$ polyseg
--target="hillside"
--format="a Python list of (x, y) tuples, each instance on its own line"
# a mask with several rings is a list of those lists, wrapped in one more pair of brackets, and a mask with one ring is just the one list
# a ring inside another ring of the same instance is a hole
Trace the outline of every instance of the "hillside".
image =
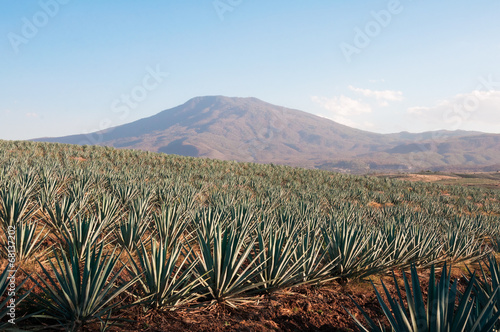
[(42, 138), (35, 141), (112, 146), (118, 148), (137, 149), (189, 156), (262, 163), (269, 163), (352, 172), (365, 172), (381, 170), (405, 170), (417, 171), (425, 169), (438, 170), (466, 166), (474, 170), (500, 163), (500, 135), (461, 131), (450, 132), (446, 131), (419, 133), (377, 134), (348, 127), (327, 119), (304, 112), (270, 104), (254, 98), (232, 98), (219, 96), (193, 98), (184, 104), (144, 119), (88, 135), (78, 135), (55, 138)]

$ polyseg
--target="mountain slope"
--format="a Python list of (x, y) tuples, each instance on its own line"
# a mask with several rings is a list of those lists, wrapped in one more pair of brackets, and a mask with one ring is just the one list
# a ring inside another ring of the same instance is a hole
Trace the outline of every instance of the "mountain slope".
[[(270, 104), (254, 98), (231, 98), (219, 96), (193, 98), (184, 104), (144, 119), (89, 135), (77, 135), (58, 138), (43, 138), (38, 141), (78, 144), (94, 144), (111, 146), (119, 148), (138, 149), (192, 156), (252, 162), (285, 164), (294, 166), (315, 167), (330, 169), (348, 169), (356, 171), (367, 171), (377, 169), (411, 169), (470, 164), (475, 167), (500, 163), (500, 156), (492, 156), (494, 151), (499, 152), (500, 135), (483, 134), (463, 131), (449, 132), (444, 131), (416, 134), (404, 133), (384, 135), (359, 130), (304, 112)], [(420, 160), (416, 164), (415, 157)]]

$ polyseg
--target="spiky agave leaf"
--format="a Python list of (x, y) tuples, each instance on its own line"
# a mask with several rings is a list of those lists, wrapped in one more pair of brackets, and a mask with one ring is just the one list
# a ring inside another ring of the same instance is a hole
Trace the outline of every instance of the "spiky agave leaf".
[[(413, 332), (426, 331), (444, 332), (449, 331), (460, 331), (483, 332), (490, 331), (500, 316), (500, 313), (493, 313), (494, 305), (491, 300), (478, 316), (471, 315), (475, 302), (475, 298), (471, 296), (476, 277), (473, 275), (464, 293), (458, 298), (457, 281), (451, 282), (450, 270), (447, 270), (445, 264), (440, 278), (437, 284), (434, 266), (431, 267), (428, 293), (427, 306), (424, 302), (419, 278), (415, 267), (411, 266), (411, 284), (403, 272), (404, 287), (406, 295), (407, 307), (405, 307), (402, 295), (399, 289), (399, 285), (393, 271), (393, 276), (397, 291), (397, 297), (393, 298), (382, 280), (381, 284), (387, 299), (387, 304), (372, 282), (379, 303), (393, 330), (394, 331), (409, 331)], [(368, 322), (371, 329), (380, 331), (366, 313), (360, 306), (356, 304)], [(363, 330), (368, 329), (348, 311), (355, 321), (356, 325)], [(455, 306), (456, 299), (460, 302)]]
[(75, 218), (77, 213), (78, 203), (75, 198), (65, 195), (60, 199), (52, 203), (46, 202), (43, 206), (43, 210), (48, 214), (49, 218), (44, 220), (53, 228), (57, 236), (62, 237), (63, 225), (67, 225), (71, 219)]
[(178, 242), (171, 251), (165, 244), (152, 239), (150, 253), (142, 243), (136, 250), (137, 260), (129, 253), (129, 257), (130, 267), (127, 268), (132, 276), (139, 276), (138, 283), (140, 287), (140, 297), (147, 298), (152, 307), (162, 309), (167, 308), (171, 309), (188, 303), (197, 299), (200, 295), (193, 290), (201, 284), (201, 277), (196, 277), (193, 270), (196, 268), (197, 260), (191, 260), (192, 251), (184, 252), (182, 245)]
[[(384, 249), (383, 237), (373, 241), (373, 237), (377, 237), (376, 232), (371, 232), (364, 226), (360, 224), (350, 224), (345, 220), (338, 222), (332, 222), (322, 227), (322, 233), (325, 248), (328, 250), (328, 256), (329, 262), (336, 261), (331, 270), (331, 278), (340, 278), (343, 280), (350, 278), (359, 278), (364, 277), (391, 267), (386, 258), (388, 254)], [(372, 247), (367, 246), (371, 242)]]
[(446, 231), (446, 237), (444, 249), (446, 253), (450, 258), (453, 262), (457, 262), (474, 259), (476, 260), (482, 258), (487, 252), (482, 251), (482, 242), (477, 241), (474, 234), (470, 234), (469, 232), (463, 232), (458, 229), (451, 229)]
[[(22, 286), (29, 280), (29, 276), (21, 282), (15, 282), (15, 287), (11, 287), (11, 282), (13, 277), (16, 278), (16, 270), (11, 270), (8, 264), (0, 275), (0, 293), (4, 299), (0, 303), (0, 330), (6, 330), (15, 326), (8, 321), (12, 317), (8, 315), (11, 309), (9, 305), (11, 306), (11, 300), (15, 295), (15, 306), (18, 307), (21, 302), (29, 295), (32, 289), (28, 290), (21, 294)], [(36, 312), (32, 313), (26, 313), (20, 317), (15, 317), (15, 322), (16, 324), (31, 317), (32, 316), (40, 312)], [(19, 313), (18, 309), (15, 316)]]
[[(488, 303), (492, 301), (494, 305), (492, 309), (493, 313), (500, 311), (500, 267), (497, 261), (493, 255), (489, 255), (485, 261), (486, 272), (480, 261), (480, 266), (481, 278), (476, 278), (475, 281), (474, 294), (477, 299), (477, 303), (472, 313), (472, 314), (478, 317), (483, 308), (488, 307)], [(500, 328), (500, 321), (498, 321), (495, 326), (497, 329)], [(469, 269), (469, 275), (473, 277), (473, 273)]]
[(39, 262), (42, 275), (37, 273), (38, 278), (34, 280), (44, 296), (35, 294), (37, 306), (45, 311), (36, 317), (53, 319), (63, 324), (69, 330), (74, 331), (89, 323), (98, 321), (107, 316), (110, 311), (120, 307), (120, 302), (114, 300), (138, 280), (138, 275), (127, 282), (119, 282), (125, 266), (118, 267), (119, 255), (115, 249), (110, 253), (104, 254), (103, 249), (103, 243), (97, 248), (86, 247), (85, 261), (80, 262), (79, 256), (70, 249), (69, 257), (62, 249), (59, 253), (55, 248), (53, 252), (55, 257), (49, 260), (50, 270)]
[[(323, 246), (323, 242), (320, 237), (319, 231), (315, 231), (316, 228), (312, 228), (310, 224), (308, 224), (305, 230), (297, 235), (299, 236), (298, 243), (294, 250), (295, 261), (301, 261), (299, 269), (303, 283), (326, 282), (331, 278), (332, 270), (337, 263), (336, 259), (325, 260), (328, 256), (328, 251)], [(301, 260), (300, 257), (304, 257)]]
[(148, 228), (148, 220), (144, 218), (142, 219), (134, 213), (130, 213), (127, 219), (117, 225), (114, 231), (115, 236), (119, 245), (128, 250), (133, 250), (140, 242)]
[(188, 225), (188, 220), (185, 216), (185, 214), (178, 205), (168, 205), (162, 204), (159, 212), (153, 215), (155, 230), (159, 239), (161, 243), (167, 247), (167, 249), (171, 249), (177, 242), (186, 229)]
[[(261, 287), (267, 292), (271, 292), (279, 289), (286, 288), (302, 283), (302, 276), (299, 272), (302, 264), (305, 259), (305, 255), (301, 255), (295, 260), (294, 249), (297, 245), (294, 234), (286, 234), (283, 226), (270, 232), (266, 238), (260, 229), (257, 232), (257, 242), (254, 255), (259, 257), (258, 261), (262, 267), (259, 273), (259, 279), (263, 284)], [(296, 228), (293, 232), (299, 232)]]
[(27, 188), (21, 184), (20, 184), (15, 181), (12, 181), (0, 187), (0, 222), (3, 229), (6, 230), (10, 227), (16, 226), (18, 222), (30, 219), (38, 209), (38, 205), (31, 201), (32, 191), (33, 189), (31, 184)]
[(230, 226), (223, 230), (220, 224), (215, 224), (212, 237), (206, 237), (207, 234), (198, 228), (198, 238), (199, 252), (198, 257), (199, 261), (196, 265), (196, 271), (199, 277), (203, 277), (202, 284), (208, 293), (209, 298), (219, 303), (226, 303), (231, 306), (235, 307), (235, 303), (242, 299), (245, 293), (256, 289), (259, 285), (255, 279), (262, 267), (262, 263), (258, 264), (261, 253), (256, 255), (252, 260), (251, 254), (256, 239), (248, 234), (249, 224), (240, 229)]
[(93, 216), (89, 217), (82, 217), (78, 216), (69, 221), (68, 224), (63, 224), (62, 234), (62, 238), (65, 249), (72, 255), (76, 255), (80, 260), (84, 259), (86, 254), (90, 248), (97, 246), (105, 241), (105, 239), (112, 233), (103, 234), (104, 224), (99, 222), (99, 220)]
[[(17, 263), (22, 263), (27, 259), (31, 258), (35, 255), (39, 256), (46, 252), (48, 248), (43, 250), (39, 250), (44, 240), (48, 236), (49, 232), (45, 232), (45, 226), (39, 227), (39, 223), (35, 222), (21, 221), (16, 226), (14, 231), (15, 233), (15, 249), (16, 259)], [(6, 257), (8, 253), (4, 253)]]

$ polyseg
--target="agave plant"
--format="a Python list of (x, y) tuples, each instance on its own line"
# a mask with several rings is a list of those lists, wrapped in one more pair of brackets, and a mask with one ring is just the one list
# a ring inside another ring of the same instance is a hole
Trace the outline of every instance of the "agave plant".
[(260, 228), (257, 233), (257, 243), (254, 255), (259, 257), (258, 263), (262, 266), (259, 273), (259, 279), (262, 283), (262, 288), (267, 292), (271, 292), (279, 289), (291, 287), (302, 282), (302, 276), (299, 272), (302, 265), (305, 259), (305, 255), (294, 255), (294, 249), (297, 245), (295, 237), (291, 233), (289, 237), (283, 230), (283, 227), (269, 232), (268, 236), (264, 236)]
[(328, 251), (328, 258), (330, 262), (334, 260), (338, 262), (332, 267), (332, 276), (344, 280), (351, 278), (360, 278), (387, 268), (387, 265), (381, 264), (388, 259), (383, 257), (384, 253), (383, 242), (379, 240), (371, 242), (372, 247), (367, 246), (372, 237), (375, 233), (368, 233), (365, 227), (359, 224), (349, 224), (344, 220), (341, 222), (330, 224), (322, 228), (324, 245)]
[[(220, 209), (210, 208), (192, 212), (192, 218), (193, 222), (190, 224), (194, 227), (194, 231), (195, 231), (207, 241), (210, 241), (215, 235), (217, 225), (218, 226), (225, 228), (229, 222), (223, 218), (222, 210), (221, 212)], [(191, 229), (188, 231), (192, 231)]]
[[(471, 296), (476, 277), (474, 273), (465, 291), (460, 297), (457, 289), (458, 281), (451, 282), (450, 270), (448, 271), (445, 264), (439, 280), (436, 284), (436, 275), (434, 266), (431, 267), (427, 301), (427, 305), (425, 305), (418, 275), (415, 267), (411, 266), (411, 286), (404, 272), (403, 277), (406, 294), (407, 307), (405, 307), (402, 295), (399, 289), (399, 285), (393, 271), (393, 276), (397, 291), (397, 297), (393, 298), (382, 280), (381, 284), (387, 298), (387, 304), (372, 282), (375, 293), (385, 315), (389, 321), (392, 330), (397, 332), (402, 331), (419, 332), (434, 331), (438, 332), (445, 331), (457, 331), (484, 332), (491, 331), (500, 316), (500, 312), (494, 313), (495, 304), (492, 298), (478, 315), (472, 315), (474, 307), (477, 303), (475, 298)], [(359, 329), (363, 331), (384, 331), (380, 324), (376, 324), (360, 306), (353, 300), (367, 322), (369, 327), (365, 327), (358, 319), (345, 309), (354, 320)], [(458, 299), (458, 306), (454, 305)]]
[(208, 298), (218, 303), (225, 303), (233, 307), (243, 299), (245, 293), (256, 289), (259, 285), (254, 281), (260, 272), (262, 264), (257, 264), (261, 254), (257, 254), (252, 260), (251, 254), (255, 241), (255, 237), (250, 237), (248, 233), (248, 225), (242, 228), (238, 228), (230, 226), (223, 230), (220, 224), (214, 225), (214, 234), (210, 237), (205, 237), (206, 233), (199, 229), (197, 230), (199, 250), (198, 259), (196, 266), (196, 272), (201, 279), (202, 285), (206, 290)]
[(152, 198), (151, 194), (150, 194), (146, 192), (143, 196), (140, 196), (130, 202), (130, 213), (133, 213), (137, 218), (138, 219), (143, 220), (141, 219), (146, 219), (150, 210), (150, 206)]
[(331, 259), (327, 262), (328, 251), (323, 246), (323, 242), (316, 233), (318, 233), (308, 225), (306, 230), (301, 234), (297, 235), (299, 236), (298, 242), (294, 250), (295, 261), (302, 261), (299, 265), (299, 272), (303, 283), (309, 283), (321, 281), (322, 282), (326, 282), (331, 278), (332, 270), (338, 262), (337, 259)]
[(79, 216), (70, 220), (67, 225), (63, 224), (62, 234), (61, 235), (64, 246), (70, 254), (77, 256), (80, 260), (84, 259), (88, 249), (100, 244), (105, 240), (110, 233), (103, 235), (102, 232), (104, 225), (98, 221), (99, 220), (94, 217), (83, 218)]
[[(486, 252), (484, 244), (500, 247), (498, 239), (500, 200), (499, 191), (389, 180), (370, 176), (357, 176), (274, 165), (229, 162), (90, 146), (53, 145), (44, 143), (0, 141), (0, 223), (5, 227), (16, 225), (28, 225), (36, 218), (40, 229), (47, 224), (68, 255), (70, 251), (78, 255), (81, 265), (87, 252), (111, 237), (132, 251), (138, 269), (142, 271), (140, 253), (147, 223), (151, 229), (151, 234), (158, 243), (158, 257), (164, 256), (166, 263), (180, 241), (195, 249), (184, 269), (195, 266), (193, 280), (203, 276), (204, 285), (191, 291), (206, 294), (204, 299), (235, 303), (244, 297), (263, 292), (265, 284), (274, 289), (302, 283), (359, 278), (379, 271), (415, 265), (425, 267), (451, 260), (476, 259)], [(479, 315), (495, 290), (492, 286), (485, 300), (480, 300), (479, 282), (484, 276), (477, 280), (472, 294), (477, 297), (470, 316)], [(28, 250), (33, 242), (29, 240), (30, 231), (26, 230), (19, 241)], [(371, 202), (392, 202), (396, 206), (381, 208), (367, 205)], [(33, 256), (39, 255), (46, 248), (34, 246), (31, 250)], [(151, 265), (153, 254), (148, 241), (145, 245)], [(181, 263), (185, 257), (183, 252), (176, 263)], [(490, 278), (491, 271), (485, 270), (485, 277)], [(473, 216), (460, 216), (471, 211)]]
[(121, 204), (118, 198), (111, 196), (107, 194), (103, 194), (98, 200), (94, 206), (94, 213), (102, 226), (101, 229), (105, 231), (110, 227), (112, 227), (120, 218), (123, 214), (121, 207)]
[(38, 186), (39, 176), (37, 171), (33, 168), (29, 167), (22, 172), (17, 174), (14, 180), (20, 187), (22, 192), (27, 196), (31, 196), (34, 193)]
[(80, 181), (76, 182), (71, 182), (67, 189), (68, 195), (76, 204), (75, 209), (77, 211), (84, 211), (88, 209), (89, 203), (92, 193), (90, 192), (92, 188), (90, 182), (83, 183)]
[(417, 266), (428, 267), (445, 260), (445, 258), (442, 253), (445, 243), (440, 243), (439, 235), (435, 230), (428, 228), (422, 227), (419, 225), (413, 225), (405, 229), (408, 231), (409, 239), (408, 237), (409, 246), (407, 250), (414, 253), (413, 257), (404, 262), (400, 267), (407, 267), (409, 263)]
[(97, 248), (86, 247), (85, 261), (80, 265), (80, 259), (71, 249), (68, 256), (64, 251), (58, 252), (53, 248), (54, 258), (49, 260), (50, 270), (39, 262), (42, 274), (37, 274), (38, 278), (33, 279), (43, 294), (34, 294), (37, 306), (41, 308), (44, 312), (34, 317), (55, 319), (69, 331), (77, 331), (91, 323), (99, 321), (103, 323), (117, 319), (111, 316), (112, 310), (119, 308), (121, 303), (116, 299), (135, 283), (139, 277), (135, 276), (126, 282), (120, 278), (126, 266), (119, 266), (119, 254), (115, 249), (110, 253), (104, 253), (102, 244)]
[[(475, 278), (476, 284), (473, 292), (477, 299), (477, 304), (472, 314), (478, 317), (484, 308), (488, 307), (488, 303), (492, 300), (494, 304), (493, 313), (500, 311), (500, 267), (494, 256), (490, 255), (485, 261), (487, 273), (480, 261), (481, 278)], [(500, 327), (500, 319), (495, 326), (498, 330)], [(475, 274), (469, 270), (470, 278)]]
[[(0, 275), (0, 294), (2, 294), (3, 299), (0, 303), (0, 330), (8, 330), (16, 325), (9, 321), (10, 319), (14, 319), (14, 323), (18, 323), (32, 316), (37, 313), (32, 313), (19, 317), (9, 315), (11, 309), (16, 307), (31, 293), (31, 289), (21, 293), (23, 285), (30, 279), (27, 278), (20, 282), (15, 282), (15, 287), (11, 287), (11, 279), (16, 277), (16, 271), (12, 271), (8, 264)], [(11, 298), (12, 300), (15, 294), (15, 302), (11, 302)]]
[(171, 250), (164, 244), (151, 238), (151, 248), (150, 253), (142, 243), (136, 251), (137, 263), (133, 256), (129, 253), (130, 268), (127, 268), (131, 275), (138, 277), (139, 292), (138, 296), (147, 299), (153, 308), (174, 308), (178, 306), (186, 304), (198, 298), (200, 296), (193, 290), (201, 284), (200, 277), (195, 277), (193, 271), (197, 264), (197, 260), (191, 260), (192, 251), (183, 254), (183, 247), (178, 242)]
[[(16, 259), (17, 263), (22, 263), (27, 259), (31, 258), (35, 255), (41, 255), (47, 250), (41, 250), (41, 246), (44, 240), (48, 235), (49, 233), (45, 231), (45, 226), (40, 227), (38, 222), (21, 221), (16, 225), (14, 238)], [(7, 233), (6, 236), (7, 239)]]
[(155, 228), (158, 237), (161, 243), (169, 249), (173, 247), (178, 241), (186, 229), (188, 225), (188, 221), (184, 214), (177, 205), (170, 205), (168, 206), (163, 204), (161, 208), (159, 213), (153, 215)]
[(114, 232), (117, 240), (118, 244), (124, 248), (129, 250), (133, 250), (141, 240), (148, 227), (148, 219), (138, 219), (137, 215), (133, 213), (130, 213), (127, 219), (119, 224), (117, 226)]
[(79, 207), (81, 210), (87, 202), (92, 188), (94, 186), (92, 173), (89, 172), (82, 169), (77, 169), (75, 173), (73, 181), (69, 184), (68, 188), (70, 196), (80, 203), (81, 203)]
[(31, 202), (31, 189), (24, 189), (23, 186), (15, 182), (11, 182), (4, 186), (0, 187), (0, 222), (4, 230), (14, 226), (19, 222), (25, 220), (29, 220), (35, 213), (38, 209), (38, 207), (35, 203)]
[(56, 201), (56, 199), (62, 190), (64, 181), (66, 180), (66, 176), (64, 172), (59, 178), (56, 166), (51, 166), (46, 169), (42, 169), (40, 179), (41, 177), (41, 186), (39, 196), (39, 202), (42, 207)]
[(475, 236), (470, 234), (467, 232), (462, 232), (456, 229), (452, 229), (447, 231), (444, 249), (446, 253), (450, 258), (453, 262), (457, 262), (474, 259), (479, 259), (487, 253), (482, 250), (482, 242), (478, 242), (475, 238)]
[(124, 186), (121, 182), (120, 184), (114, 184), (113, 186), (113, 190), (116, 194), (120, 201), (122, 205), (126, 205), (139, 194), (139, 192), (137, 188), (133, 186), (125, 185)]
[(44, 211), (48, 214), (49, 218), (46, 219), (46, 222), (52, 227), (54, 231), (63, 232), (64, 226), (68, 225), (69, 221), (75, 217), (78, 211), (78, 202), (73, 198), (69, 196), (63, 196), (60, 200), (56, 201), (52, 204), (44, 203)]

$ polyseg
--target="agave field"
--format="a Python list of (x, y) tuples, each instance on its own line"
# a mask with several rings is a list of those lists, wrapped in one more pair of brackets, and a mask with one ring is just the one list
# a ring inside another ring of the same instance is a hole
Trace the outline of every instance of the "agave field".
[[(146, 312), (222, 306), (236, 308), (261, 298), (306, 285), (318, 287), (332, 283), (343, 284), (404, 270), (412, 273), (402, 281), (407, 293), (393, 298), (381, 288), (374, 288), (387, 321), (375, 322), (366, 314), (352, 318), (361, 330), (430, 331), (493, 331), (499, 328), (500, 302), (500, 272), (496, 258), (500, 244), (500, 191), (339, 174), (281, 166), (223, 161), (99, 147), (23, 142), (0, 142), (0, 207), (2, 271), (0, 278), (0, 329), (15, 328), (78, 331), (110, 328), (128, 309), (140, 307)], [(457, 291), (457, 281), (452, 281), (445, 265), (481, 261), (481, 269), (468, 273), (466, 291)], [(431, 274), (425, 302), (416, 270)], [(11, 303), (15, 303), (15, 327), (9, 321), (12, 316)], [(443, 270), (439, 278), (436, 269)]]

